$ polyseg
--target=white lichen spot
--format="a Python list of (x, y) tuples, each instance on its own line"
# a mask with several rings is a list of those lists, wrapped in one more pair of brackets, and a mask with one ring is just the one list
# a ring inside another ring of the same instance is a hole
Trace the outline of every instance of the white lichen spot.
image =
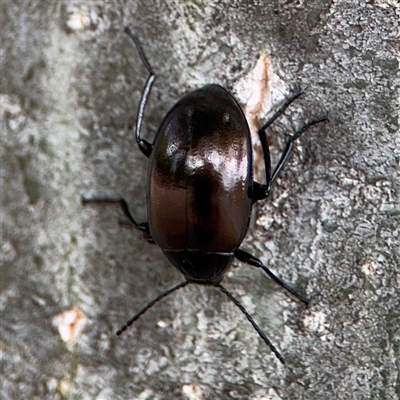
[(202, 389), (198, 386), (193, 384), (186, 384), (182, 386), (182, 393), (187, 399), (192, 400), (199, 400), (203, 399)]
[(157, 326), (163, 329), (167, 327), (167, 322), (161, 319), (161, 321), (160, 319), (157, 323)]
[(83, 328), (87, 321), (87, 318), (79, 308), (74, 308), (74, 309), (66, 311), (63, 313), (58, 315), (54, 318), (53, 322), (57, 327), (60, 335), (63, 341), (69, 346), (76, 342)]
[(21, 106), (12, 99), (12, 97), (6, 94), (0, 94), (0, 114), (2, 117), (4, 113), (7, 112), (12, 115), (14, 115), (19, 114), (22, 110)]
[(400, 8), (398, 1), (399, 0), (375, 0), (374, 2), (374, 6), (379, 7), (384, 9), (393, 8)]
[(207, 330), (208, 326), (209, 320), (206, 316), (204, 312), (205, 311), (199, 311), (201, 312), (197, 313), (197, 329), (202, 332)]
[(383, 273), (382, 270), (381, 266), (378, 262), (374, 261), (367, 261), (360, 266), (360, 268), (364, 275), (368, 277), (371, 277), (375, 278)]
[(11, 242), (9, 241), (4, 241), (1, 247), (1, 259), (5, 261), (12, 261), (14, 260), (16, 256), (16, 252)]
[(109, 387), (105, 387), (107, 388), (104, 388), (99, 392), (95, 398), (95, 400), (114, 400), (115, 396), (114, 397), (114, 392), (113, 388)]
[(89, 26), (91, 22), (91, 19), (87, 16), (77, 13), (72, 13), (74, 14), (70, 14), (67, 23), (68, 28), (69, 28), (74, 31), (79, 30), (81, 30)]
[(321, 333), (325, 332), (326, 328), (326, 315), (324, 312), (320, 311), (316, 311), (304, 317), (304, 324), (308, 329), (313, 331), (316, 332)]
[(72, 385), (69, 381), (65, 380), (61, 380), (58, 385), (58, 389), (60, 393), (64, 396), (68, 396), (71, 393), (72, 389)]
[(271, 387), (268, 391), (268, 394), (262, 395), (256, 395), (250, 398), (252, 400), (282, 400), (282, 396), (281, 398), (276, 391), (272, 388)]
[(57, 390), (58, 384), (57, 379), (53, 377), (50, 377), (46, 382), (46, 387), (49, 392), (53, 392)]
[(160, 366), (158, 362), (158, 360), (149, 360), (146, 370), (145, 369), (146, 375), (150, 376), (156, 373), (160, 370)]
[(265, 229), (270, 229), (275, 221), (275, 220), (271, 215), (267, 214), (263, 215), (262, 215), (256, 220), (256, 224), (263, 227)]
[(23, 114), (21, 105), (18, 102), (16, 97), (5, 94), (0, 94), (0, 117), (2, 120), (5, 119), (10, 129), (14, 131), (17, 131), (20, 125), (24, 122), (26, 118)]
[(153, 391), (149, 389), (146, 389), (140, 393), (138, 397), (138, 400), (146, 400), (154, 398), (155, 395)]

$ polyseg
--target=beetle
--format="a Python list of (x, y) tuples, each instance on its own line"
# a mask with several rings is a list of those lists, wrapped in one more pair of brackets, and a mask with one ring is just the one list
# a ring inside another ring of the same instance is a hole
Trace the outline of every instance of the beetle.
[(241, 107), (229, 92), (219, 85), (209, 84), (186, 95), (174, 105), (164, 118), (152, 144), (140, 137), (146, 103), (156, 76), (137, 37), (127, 27), (125, 31), (133, 41), (141, 59), (149, 74), (140, 99), (135, 128), (135, 134), (138, 147), (149, 160), (147, 191), (148, 222), (138, 223), (133, 217), (124, 198), (92, 197), (82, 199), (83, 203), (118, 203), (130, 224), (142, 231), (148, 242), (157, 244), (171, 263), (183, 274), (185, 280), (159, 295), (128, 321), (115, 333), (119, 335), (158, 301), (190, 283), (215, 286), (237, 305), (266, 344), (283, 364), (283, 357), (236, 298), (220, 283), (235, 259), (263, 270), (269, 277), (307, 305), (310, 301), (290, 287), (268, 269), (261, 261), (239, 247), (247, 232), (253, 204), (268, 197), (271, 186), (276, 180), (291, 152), (295, 140), (311, 126), (328, 119), (324, 116), (311, 120), (290, 137), (276, 166), (272, 171), (266, 130), (303, 91), (299, 88), (258, 131), (264, 156), (266, 179), (265, 184), (254, 182), (252, 146), (249, 127)]

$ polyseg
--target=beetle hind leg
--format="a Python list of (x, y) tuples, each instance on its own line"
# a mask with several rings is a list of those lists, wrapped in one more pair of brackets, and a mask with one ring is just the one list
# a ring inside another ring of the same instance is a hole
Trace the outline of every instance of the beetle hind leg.
[(255, 257), (243, 250), (237, 249), (234, 253), (235, 257), (240, 261), (255, 267), (260, 268), (275, 282), (281, 286), (290, 293), (307, 305), (310, 303), (310, 300), (299, 293), (288, 285), (268, 269), (262, 262)]
[(96, 203), (113, 204), (119, 204), (122, 210), (128, 221), (123, 221), (125, 220), (120, 221), (121, 224), (126, 225), (133, 226), (142, 231), (146, 240), (150, 243), (155, 243), (150, 234), (149, 228), (149, 224), (147, 222), (143, 223), (137, 223), (130, 212), (129, 208), (125, 199), (123, 198), (118, 198), (96, 197), (82, 197), (82, 204)]

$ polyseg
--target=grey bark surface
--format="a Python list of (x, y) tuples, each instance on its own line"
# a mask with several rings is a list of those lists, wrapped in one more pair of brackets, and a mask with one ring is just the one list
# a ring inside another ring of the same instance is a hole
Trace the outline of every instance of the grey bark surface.
[[(1, 399), (398, 399), (400, 395), (400, 247), (399, 232), (400, 206), (399, 61), (400, 57), (399, 4), (396, 0), (204, 1), (12, 1), (1, 2), (2, 69), (1, 82), (2, 140), (1, 146), (2, 246), (1, 271)], [(237, 297), (285, 357), (286, 366), (280, 364), (237, 308), (215, 288), (190, 285), (153, 307), (124, 335), (115, 338), (115, 330), (156, 295), (182, 280), (157, 247), (146, 242), (139, 231), (117, 224), (122, 215), (117, 206), (81, 206), (81, 195), (124, 196), (138, 221), (146, 221), (146, 159), (137, 148), (133, 130), (140, 96), (147, 74), (131, 41), (123, 31), (126, 25), (136, 32), (158, 77), (147, 106), (144, 129), (146, 139), (151, 140), (167, 110), (185, 93), (206, 83), (216, 82), (231, 90), (254, 66), (260, 53), (267, 54), (277, 75), (291, 89), (300, 84), (307, 92), (268, 133), (274, 158), (283, 148), (286, 137), (308, 119), (329, 111), (330, 123), (313, 128), (296, 143), (295, 151), (267, 201), (259, 203), (253, 211), (255, 220), (242, 247), (261, 259), (281, 278), (314, 299), (307, 309), (258, 271), (237, 262), (223, 283)], [(59, 330), (65, 311), (77, 310), (68, 335), (63, 338)]]

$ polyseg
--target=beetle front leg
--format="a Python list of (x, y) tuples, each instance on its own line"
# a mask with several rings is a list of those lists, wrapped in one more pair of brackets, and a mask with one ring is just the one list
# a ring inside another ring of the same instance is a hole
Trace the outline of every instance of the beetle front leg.
[(115, 204), (119, 204), (123, 212), (129, 221), (129, 224), (123, 221), (120, 223), (127, 225), (133, 226), (142, 231), (146, 240), (150, 243), (155, 243), (150, 234), (149, 228), (149, 224), (147, 222), (143, 223), (137, 223), (131, 214), (129, 208), (125, 199), (121, 198), (91, 197), (93, 198), (82, 197), (82, 204), (95, 203)]
[(270, 278), (289, 292), (303, 302), (308, 305), (311, 301), (299, 293), (289, 286), (274, 274), (259, 260), (255, 257), (243, 250), (237, 249), (234, 253), (235, 257), (240, 261), (255, 267), (261, 268)]
[(269, 195), (271, 185), (274, 183), (289, 157), (293, 147), (293, 143), (308, 129), (319, 122), (328, 121), (327, 115), (322, 116), (312, 120), (307, 123), (290, 137), (280, 158), (271, 175), (271, 163), (269, 149), (266, 134), (266, 130), (285, 110), (291, 103), (304, 93), (301, 89), (298, 89), (294, 95), (284, 102), (282, 106), (278, 110), (262, 127), (258, 132), (264, 154), (264, 158), (266, 174), (266, 184), (264, 185), (257, 182), (253, 182), (253, 203), (259, 200), (264, 199)]
[(151, 67), (142, 48), (138, 38), (134, 35), (128, 27), (126, 27), (125, 31), (130, 37), (134, 42), (139, 53), (141, 59), (146, 68), (149, 73), (145, 86), (142, 92), (136, 120), (135, 133), (137, 143), (139, 148), (146, 157), (149, 157), (152, 151), (153, 146), (148, 142), (140, 137), (140, 133), (144, 115), (145, 107), (150, 94), (150, 92), (156, 78), (156, 76)]
[(274, 180), (271, 177), (271, 162), (269, 149), (268, 142), (266, 135), (266, 129), (288, 108), (291, 103), (304, 93), (299, 87), (294, 94), (290, 98), (285, 101), (268, 121), (259, 129), (258, 133), (263, 151), (264, 157), (265, 168), (266, 176), (266, 184), (261, 184), (257, 182), (253, 182), (253, 189), (252, 198), (254, 203), (259, 200), (267, 198), (269, 194), (272, 181)]
[(305, 125), (291, 136), (290, 136), (288, 141), (282, 154), (272, 174), (271, 179), (271, 185), (275, 181), (288, 159), (289, 156), (292, 150), (294, 141), (299, 138), (302, 133), (303, 133), (312, 126), (320, 122), (329, 121), (327, 115), (314, 119), (305, 124)]

